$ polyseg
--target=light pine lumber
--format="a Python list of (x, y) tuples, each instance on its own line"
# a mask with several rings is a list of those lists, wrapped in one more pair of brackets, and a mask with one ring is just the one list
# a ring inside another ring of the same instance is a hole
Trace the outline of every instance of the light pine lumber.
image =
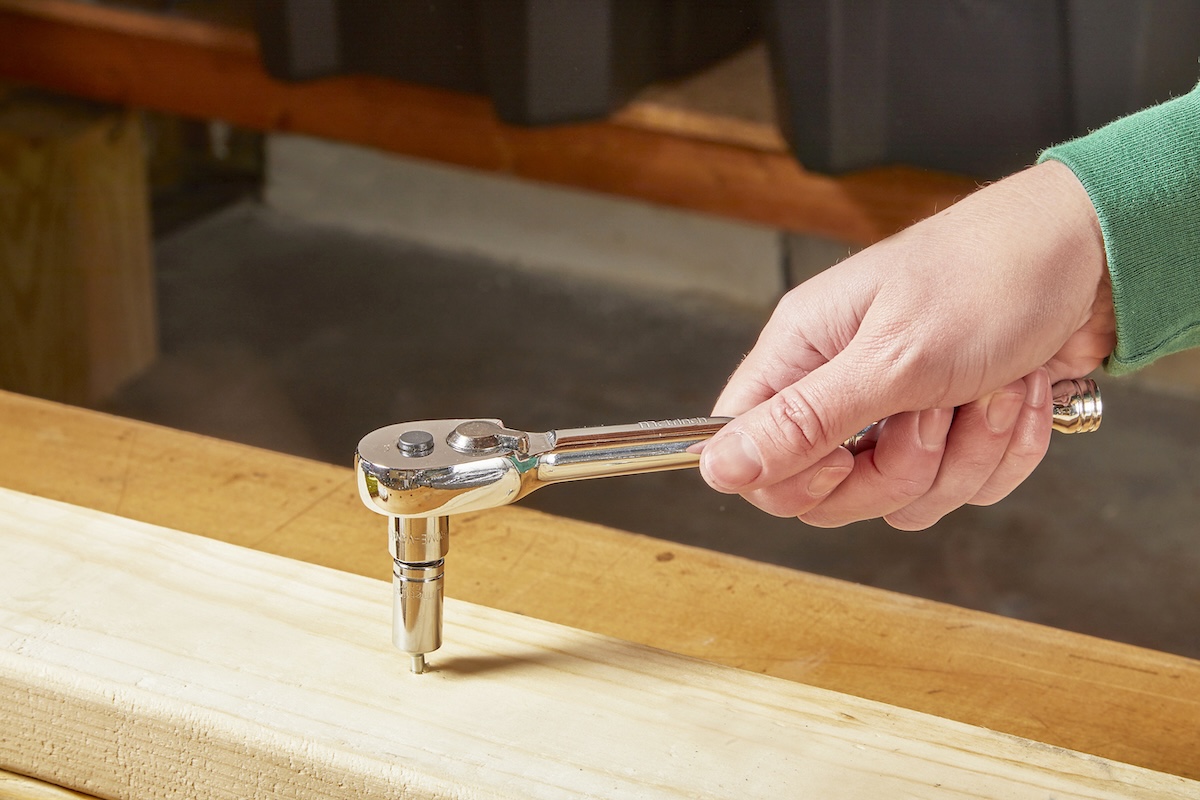
[(97, 403), (157, 358), (157, 325), (148, 201), (140, 118), (127, 111), (15, 94), (0, 102), (0, 387), (74, 403)]
[[(1200, 778), (1200, 662), (921, 600), (552, 516), (516, 506), (455, 520), (447, 590), (454, 597), (786, 679), (794, 680), (1186, 777)], [(0, 391), (0, 485), (380, 579), (391, 576), (381, 518), (361, 507), (350, 470)], [(498, 569), (519, 568), (526, 579), (520, 583), (497, 580)], [(65, 475), (59, 452), (88, 467)]]
[(875, 242), (953, 202), (976, 188), (973, 180), (897, 166), (836, 177), (807, 172), (783, 149), (781, 139), (755, 124), (683, 112), (664, 104), (641, 103), (605, 122), (532, 129), (505, 125), (496, 118), (489, 99), (357, 75), (293, 84), (272, 80), (261, 67), (256, 38), (250, 31), (231, 26), (59, 0), (0, 0), (0, 77), (78, 96), (202, 118), (216, 118), (253, 129), (303, 133), (468, 167), (641, 199), (860, 244)]
[(91, 796), (72, 791), (58, 786), (0, 769), (0, 800), (91, 800)]
[(918, 797), (1195, 798), (1200, 783), (1054, 748), (902, 709), (723, 667), (516, 615), (451, 600), (447, 608), (447, 640), (430, 675), (414, 676), (389, 642), (388, 584), (5, 490), (0, 499), (0, 721), (0, 767), (73, 789), (113, 797), (253, 797), (729, 797)]

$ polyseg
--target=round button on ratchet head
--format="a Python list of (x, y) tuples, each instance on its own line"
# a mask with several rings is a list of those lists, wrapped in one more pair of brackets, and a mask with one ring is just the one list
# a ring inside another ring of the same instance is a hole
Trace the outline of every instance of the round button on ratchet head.
[(447, 442), (456, 451), (467, 453), (487, 452), (498, 448), (501, 444), (500, 433), (503, 429), (497, 424), (484, 420), (471, 420), (458, 425), (448, 437)]
[(507, 428), (495, 420), (476, 419), (463, 422), (457, 425), (447, 438), (447, 444), (455, 450), (463, 454), (474, 455), (488, 454), (504, 450), (522, 452), (527, 448), (528, 437), (525, 432)]
[(410, 430), (401, 434), (397, 441), (397, 445), (402, 455), (409, 457), (422, 457), (427, 455), (433, 450), (435, 441), (432, 434), (424, 430)]

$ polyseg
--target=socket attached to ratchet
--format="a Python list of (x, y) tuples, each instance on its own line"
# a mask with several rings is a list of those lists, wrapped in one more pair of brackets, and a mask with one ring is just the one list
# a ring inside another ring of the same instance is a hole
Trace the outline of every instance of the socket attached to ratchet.
[[(425, 655), (441, 647), (445, 560), (449, 546), (449, 516), (511, 504), (542, 486), (568, 481), (654, 472), (695, 466), (700, 458), (689, 449), (717, 433), (730, 419), (703, 417), (535, 432), (510, 429), (497, 419), (445, 419), (394, 424), (371, 432), (360, 441), (355, 460), (360, 495), (367, 507), (388, 517), (389, 548), (393, 561), (393, 644), (410, 656), (413, 673), (425, 672)], [(1054, 430), (1069, 433), (1090, 432), (1100, 425), (1102, 407), (1098, 388), (1092, 380), (1062, 381), (1054, 386)], [(844, 444), (853, 452), (868, 448), (885, 421), (869, 426)]]

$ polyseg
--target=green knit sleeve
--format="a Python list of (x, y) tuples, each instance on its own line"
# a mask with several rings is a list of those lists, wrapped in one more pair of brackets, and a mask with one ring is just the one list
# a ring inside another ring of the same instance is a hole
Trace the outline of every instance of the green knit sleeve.
[(1200, 85), (1189, 94), (1124, 118), (1086, 136), (1046, 150), (1038, 161), (1059, 160), (1073, 171), (1087, 191), (1099, 217), (1113, 289), (1117, 329), (1117, 347), (1106, 363), (1106, 370), (1117, 375), (1134, 371), (1162, 356), (1200, 345)]

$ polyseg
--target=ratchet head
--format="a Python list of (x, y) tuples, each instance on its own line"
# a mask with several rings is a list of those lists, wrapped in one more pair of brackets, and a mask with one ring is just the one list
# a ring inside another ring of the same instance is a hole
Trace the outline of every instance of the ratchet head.
[(404, 423), (381, 428), (362, 438), (355, 458), (361, 497), (370, 508), (384, 514), (405, 517), (433, 517), (491, 508), (514, 502), (540, 486), (556, 482), (691, 467), (699, 460), (688, 448), (714, 434), (728, 420), (721, 418), (689, 418), (539, 432), (514, 431), (495, 419), (449, 419)]
[(509, 430), (498, 420), (447, 419), (400, 423), (375, 430), (360, 441), (356, 455), (356, 469), (361, 497), (370, 508), (384, 514), (406, 517), (434, 517), (494, 507), (514, 502), (530, 490), (523, 490), (523, 478), (536, 463), (536, 454), (530, 450), (531, 437), (538, 444), (538, 435)]

